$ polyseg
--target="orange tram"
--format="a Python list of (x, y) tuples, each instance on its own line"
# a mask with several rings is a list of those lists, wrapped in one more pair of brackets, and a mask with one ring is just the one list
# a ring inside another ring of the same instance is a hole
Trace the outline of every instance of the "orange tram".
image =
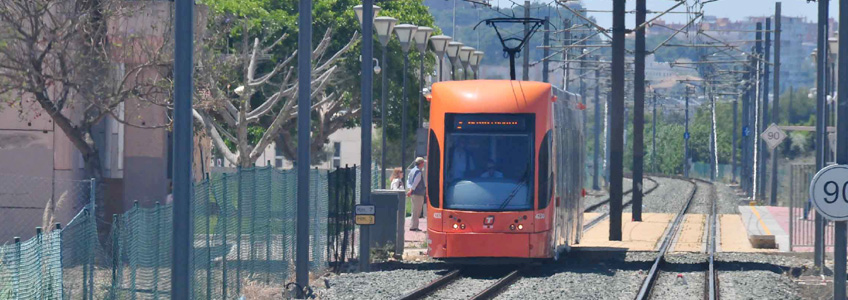
[(436, 83), (432, 86), (427, 168), (427, 208), (428, 254), (433, 258), (462, 263), (475, 262), (512, 262), (525, 260), (554, 258), (580, 240), (582, 231), (584, 151), (582, 108), (575, 96), (554, 88), (549, 83), (508, 80), (468, 80)]

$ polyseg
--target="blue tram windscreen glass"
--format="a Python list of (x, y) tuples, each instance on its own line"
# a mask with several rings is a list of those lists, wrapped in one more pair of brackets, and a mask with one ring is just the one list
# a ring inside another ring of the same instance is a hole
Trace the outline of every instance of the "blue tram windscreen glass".
[(445, 171), (444, 208), (449, 209), (479, 211), (515, 211), (532, 210), (534, 206), (533, 196), (534, 168), (533, 114), (446, 114), (447, 132), (445, 147)]

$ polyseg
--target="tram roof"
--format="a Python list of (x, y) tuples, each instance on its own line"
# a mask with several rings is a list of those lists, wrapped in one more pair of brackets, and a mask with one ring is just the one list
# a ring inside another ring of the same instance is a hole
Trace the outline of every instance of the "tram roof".
[(464, 81), (447, 81), (433, 84), (432, 97), (432, 105), (439, 107), (446, 112), (492, 112), (505, 113), (533, 111), (545, 103), (550, 103), (552, 95), (551, 84), (542, 82), (530, 81), (496, 80), (466, 80)]

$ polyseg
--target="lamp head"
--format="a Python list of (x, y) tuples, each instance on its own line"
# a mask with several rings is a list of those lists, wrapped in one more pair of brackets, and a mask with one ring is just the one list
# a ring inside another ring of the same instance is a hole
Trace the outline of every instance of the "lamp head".
[(394, 27), (394, 31), (397, 36), (399, 41), (401, 45), (401, 48), (404, 53), (407, 53), (413, 41), (414, 36), (418, 30), (418, 26), (410, 24), (401, 24)]
[(397, 22), (397, 19), (390, 17), (380, 16), (382, 17), (376, 17), (374, 21), (374, 27), (380, 42), (384, 47), (386, 47), (391, 37), (391, 34)]
[(422, 54), (426, 52), (427, 45), (432, 34), (434, 30), (432, 28), (424, 26), (419, 26), (416, 31), (414, 35), (414, 41), (418, 50)]

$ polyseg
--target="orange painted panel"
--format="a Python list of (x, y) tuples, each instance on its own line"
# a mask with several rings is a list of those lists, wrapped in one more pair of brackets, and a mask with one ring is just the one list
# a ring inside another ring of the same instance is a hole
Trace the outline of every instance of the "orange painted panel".
[(447, 245), (447, 257), (516, 257), (525, 258), (529, 257), (529, 234), (485, 233), (457, 233), (446, 235)]

